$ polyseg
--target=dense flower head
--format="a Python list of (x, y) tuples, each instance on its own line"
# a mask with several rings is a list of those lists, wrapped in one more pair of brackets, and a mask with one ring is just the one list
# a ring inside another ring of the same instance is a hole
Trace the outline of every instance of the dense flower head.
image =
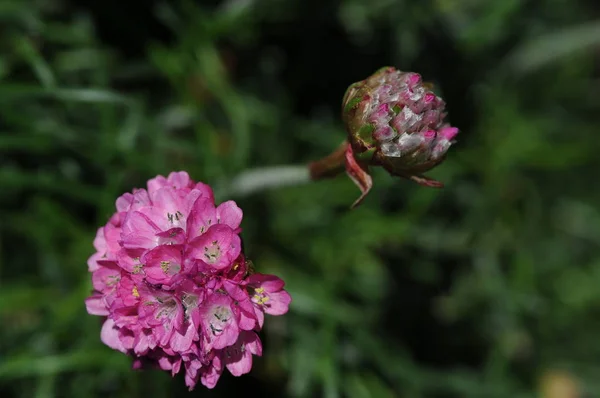
[(363, 81), (353, 84), (345, 94), (343, 116), (348, 130), (350, 142), (356, 152), (363, 152), (373, 148), (383, 165), (395, 171), (417, 169), (425, 171), (441, 161), (458, 132), (457, 128), (449, 126), (444, 120), (446, 116), (444, 101), (431, 91), (431, 85), (422, 82), (421, 76), (417, 73), (400, 71), (392, 67), (384, 67)]
[(264, 314), (281, 315), (287, 312), (292, 297), (284, 290), (284, 282), (276, 276), (256, 273), (243, 254), (240, 239), (242, 211), (232, 200), (216, 206), (212, 190), (207, 184), (193, 182), (186, 172), (173, 172), (167, 178), (159, 176), (147, 182), (147, 189), (137, 189), (118, 198), (116, 202), (116, 212), (103, 227), (98, 229), (94, 244), (96, 251), (88, 261), (94, 292), (86, 301), (88, 314), (106, 317), (101, 332), (101, 340), (110, 347), (135, 357), (134, 368), (152, 364), (175, 375), (184, 368), (186, 384), (192, 390), (198, 381), (209, 388), (214, 388), (225, 367), (235, 376), (248, 373), (252, 365), (252, 355), (262, 355), (262, 345), (257, 333), (263, 326)]
[(424, 82), (418, 73), (400, 71), (392, 67), (384, 67), (366, 79), (351, 85), (346, 92), (343, 102), (342, 115), (348, 134), (348, 151), (346, 167), (350, 175), (363, 191), (371, 183), (367, 171), (368, 165), (383, 166), (390, 174), (411, 179), (423, 185), (438, 187), (443, 185), (420, 174), (431, 169), (442, 162), (458, 131), (445, 122), (445, 102), (431, 90), (432, 86)]

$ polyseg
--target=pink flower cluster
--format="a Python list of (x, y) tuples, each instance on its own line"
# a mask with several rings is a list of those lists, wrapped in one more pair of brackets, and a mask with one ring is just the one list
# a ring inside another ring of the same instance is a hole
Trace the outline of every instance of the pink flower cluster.
[(254, 273), (243, 254), (239, 235), (243, 211), (231, 200), (215, 206), (213, 192), (207, 184), (193, 182), (186, 172), (173, 172), (167, 178), (159, 176), (148, 181), (147, 189), (139, 189), (121, 196), (116, 201), (117, 211), (105, 226), (100, 228), (94, 241), (96, 252), (88, 261), (95, 292), (85, 301), (89, 314), (106, 317), (101, 332), (101, 340), (110, 347), (135, 357), (134, 368), (149, 362), (175, 375), (184, 367), (186, 385), (192, 390), (199, 380), (208, 388), (214, 388), (225, 367), (235, 376), (248, 373), (252, 365), (252, 355), (262, 355), (262, 345), (257, 333), (263, 326), (264, 314), (281, 315), (287, 312), (292, 297), (283, 289), (285, 283), (276, 276)]

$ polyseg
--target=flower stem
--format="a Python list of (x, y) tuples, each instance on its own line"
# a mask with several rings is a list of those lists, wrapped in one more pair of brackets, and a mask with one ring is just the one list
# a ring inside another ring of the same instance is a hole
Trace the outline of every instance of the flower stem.
[(306, 165), (287, 165), (283, 166), (279, 166), (251, 169), (243, 172), (237, 176), (229, 183), (228, 195), (240, 197), (247, 196), (257, 192), (272, 188), (301, 184), (310, 182), (311, 178), (309, 170)]
[(254, 193), (273, 188), (303, 184), (311, 181), (334, 177), (345, 171), (345, 152), (348, 144), (345, 140), (334, 152), (323, 158), (305, 165), (285, 165), (252, 169), (243, 172), (235, 177), (228, 183), (226, 188), (227, 196), (242, 197), (250, 195)]
[(308, 168), (310, 172), (310, 178), (313, 180), (317, 180), (334, 177), (345, 171), (345, 153), (349, 143), (345, 140), (333, 153), (319, 160), (309, 163)]

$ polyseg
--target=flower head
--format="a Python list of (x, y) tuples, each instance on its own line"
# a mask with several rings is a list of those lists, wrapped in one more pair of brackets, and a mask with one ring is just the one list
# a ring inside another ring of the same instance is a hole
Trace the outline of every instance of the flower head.
[(187, 384), (192, 390), (198, 381), (213, 389), (225, 367), (235, 376), (248, 373), (252, 365), (252, 355), (262, 355), (262, 345), (257, 333), (263, 326), (264, 314), (281, 315), (287, 312), (291, 299), (283, 287), (283, 281), (274, 276), (255, 273), (243, 254), (239, 237), (242, 211), (232, 200), (215, 206), (213, 192), (207, 184), (193, 182), (185, 172), (176, 172), (167, 177), (159, 176), (148, 181), (147, 189), (138, 189), (117, 198), (116, 212), (104, 227), (100, 228), (94, 241), (95, 252), (88, 261), (88, 269), (92, 273), (93, 293), (85, 302), (89, 314), (106, 317), (101, 332), (101, 340), (110, 347), (135, 357), (134, 369), (149, 363), (175, 375), (185, 368)]
[(363, 192), (357, 203), (366, 195), (371, 186), (368, 165), (383, 166), (390, 174), (411, 179), (422, 185), (441, 188), (441, 183), (421, 175), (443, 161), (446, 153), (458, 133), (458, 129), (445, 123), (445, 102), (431, 91), (431, 85), (423, 83), (419, 74), (410, 72), (403, 72), (391, 67), (384, 67), (365, 80), (352, 84), (346, 92), (343, 102), (342, 116), (347, 130), (349, 143), (346, 156), (346, 168), (349, 175), (359, 186)]

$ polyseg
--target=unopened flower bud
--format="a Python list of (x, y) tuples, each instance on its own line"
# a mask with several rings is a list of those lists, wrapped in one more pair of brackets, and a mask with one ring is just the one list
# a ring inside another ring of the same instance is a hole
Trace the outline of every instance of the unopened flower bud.
[[(421, 175), (443, 161), (446, 153), (458, 133), (458, 129), (444, 122), (446, 115), (444, 101), (431, 91), (431, 85), (422, 82), (421, 76), (416, 73), (400, 71), (392, 67), (386, 67), (379, 70), (365, 80), (355, 83), (348, 88), (343, 101), (342, 115), (348, 135), (348, 145), (346, 157), (346, 170), (364, 193), (355, 204), (359, 203), (371, 187), (365, 187), (365, 183), (359, 183), (353, 176), (362, 174), (368, 176), (368, 165), (383, 166), (390, 174), (411, 179), (424, 186), (441, 187), (441, 183)], [(360, 166), (361, 172), (354, 169)]]

